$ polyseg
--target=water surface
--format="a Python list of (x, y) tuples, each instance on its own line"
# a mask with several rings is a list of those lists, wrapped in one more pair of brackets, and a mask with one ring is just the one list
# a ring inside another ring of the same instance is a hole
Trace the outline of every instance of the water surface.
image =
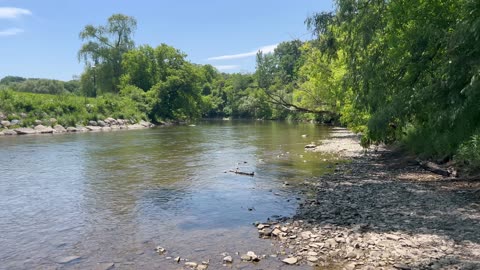
[[(166, 258), (180, 256), (194, 261), (211, 260), (211, 270), (220, 267), (223, 251), (235, 256), (235, 252), (244, 253), (249, 250), (268, 255), (276, 252), (269, 241), (259, 239), (252, 223), (274, 217), (293, 215), (300, 198), (293, 187), (308, 177), (321, 174), (329, 165), (319, 153), (306, 153), (303, 145), (326, 137), (329, 129), (309, 124), (292, 124), (276, 122), (211, 121), (198, 123), (194, 126), (182, 126), (133, 131), (37, 136), (0, 137), (0, 269), (93, 269), (98, 263), (115, 262), (115, 269), (178, 269), (179, 265)], [(275, 259), (268, 259), (255, 266), (244, 264), (235, 267), (246, 269), (281, 267)], [(242, 171), (255, 171), (255, 177), (242, 176), (224, 172), (237, 168)], [(162, 257), (153, 250), (158, 245), (165, 247), (168, 252)], [(81, 258), (68, 263), (60, 263), (67, 256), (77, 256)]]

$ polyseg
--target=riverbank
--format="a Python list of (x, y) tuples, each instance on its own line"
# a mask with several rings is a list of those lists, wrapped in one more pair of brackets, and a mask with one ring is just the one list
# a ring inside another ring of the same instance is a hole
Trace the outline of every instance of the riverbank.
[(108, 118), (104, 120), (94, 121), (89, 121), (87, 126), (80, 125), (65, 127), (56, 123), (57, 121), (52, 118), (45, 125), (40, 121), (38, 121), (36, 126), (32, 127), (22, 127), (14, 126), (18, 123), (13, 124), (9, 121), (5, 120), (0, 121), (0, 136), (27, 135), (49, 134), (66, 133), (89, 132), (109, 131), (116, 130), (132, 130), (155, 127), (155, 125), (147, 121), (143, 121), (138, 122), (121, 119)]
[(313, 150), (335, 153), (348, 158), (349, 162), (338, 164), (334, 173), (308, 179), (300, 189), (302, 193), (315, 194), (301, 203), (295, 217), (276, 223), (260, 224), (258, 228), (261, 237), (274, 239), (274, 245), (280, 249), (278, 257), (288, 264), (312, 265), (324, 269), (480, 269), (480, 183), (454, 180), (425, 171), (415, 162), (387, 149), (380, 148), (365, 155), (354, 145), (358, 140), (357, 136), (343, 129), (336, 129), (330, 138), (319, 145)]

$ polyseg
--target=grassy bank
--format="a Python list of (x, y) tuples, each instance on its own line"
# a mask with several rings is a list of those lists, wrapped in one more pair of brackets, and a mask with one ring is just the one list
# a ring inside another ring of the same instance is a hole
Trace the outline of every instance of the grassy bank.
[(21, 121), (20, 126), (33, 126), (36, 119), (47, 123), (50, 118), (55, 118), (58, 124), (65, 126), (74, 126), (78, 124), (86, 124), (90, 121), (102, 120), (109, 117), (133, 120), (138, 121), (143, 119), (147, 119), (146, 114), (140, 111), (137, 106), (138, 104), (129, 98), (116, 95), (106, 95), (95, 98), (88, 98), (67, 94), (56, 95), (15, 92), (8, 90), (0, 91), (0, 111), (8, 120), (12, 120), (16, 119)]

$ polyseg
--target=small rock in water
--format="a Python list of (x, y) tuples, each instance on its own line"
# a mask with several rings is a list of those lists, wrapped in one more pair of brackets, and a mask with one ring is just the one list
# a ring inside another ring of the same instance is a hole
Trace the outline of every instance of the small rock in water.
[(80, 256), (67, 256), (69, 257), (64, 257), (58, 260), (57, 262), (61, 264), (66, 264), (72, 262), (81, 258)]
[(181, 258), (180, 257), (176, 257), (174, 260), (178, 263), (180, 262)]
[(233, 263), (233, 258), (231, 256), (227, 256), (223, 258), (223, 262), (226, 263), (231, 263), (229, 264)]
[(283, 262), (290, 265), (296, 264), (298, 261), (298, 259), (294, 257), (289, 257), (291, 258), (287, 258), (281, 261)]
[(112, 269), (115, 265), (114, 263), (99, 263), (95, 266), (94, 270), (108, 270)]
[(185, 266), (192, 268), (195, 268), (193, 269), (197, 268), (198, 264), (194, 262), (187, 262), (186, 261)]
[(157, 253), (161, 254), (165, 253), (166, 249), (160, 246), (157, 246), (155, 250), (156, 250)]

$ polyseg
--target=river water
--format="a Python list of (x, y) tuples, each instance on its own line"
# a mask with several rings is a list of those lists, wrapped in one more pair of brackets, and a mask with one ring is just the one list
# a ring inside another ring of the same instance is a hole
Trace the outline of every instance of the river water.
[[(116, 269), (181, 269), (183, 262), (179, 265), (170, 258), (179, 256), (194, 261), (210, 260), (210, 269), (222, 268), (222, 252), (230, 253), (235, 259), (234, 269), (271, 269), (283, 267), (278, 258), (266, 258), (258, 264), (240, 262), (236, 252), (243, 254), (250, 250), (260, 254), (270, 255), (276, 252), (270, 241), (260, 239), (252, 222), (293, 215), (302, 195), (296, 192), (295, 185), (309, 177), (321, 174), (329, 167), (322, 154), (304, 152), (304, 145), (328, 136), (329, 128), (306, 124), (291, 124), (278, 122), (248, 121), (205, 121), (192, 126), (164, 127), (144, 130), (101, 133), (5, 137), (0, 139), (0, 269), (92, 269), (114, 263)], [(242, 171), (255, 172), (255, 177), (237, 175), (225, 171), (238, 168)], [(159, 245), (167, 249), (166, 255), (158, 255), (154, 249)]]

